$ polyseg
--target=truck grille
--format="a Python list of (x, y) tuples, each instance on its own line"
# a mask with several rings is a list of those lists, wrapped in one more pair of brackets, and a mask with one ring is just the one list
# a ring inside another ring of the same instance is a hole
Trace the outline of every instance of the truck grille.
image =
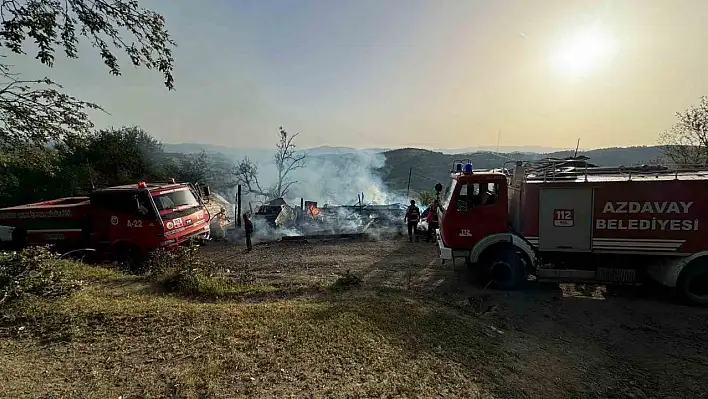
[(601, 282), (621, 283), (630, 284), (636, 282), (636, 270), (632, 269), (624, 269), (602, 268), (598, 268), (596, 275), (596, 279)]

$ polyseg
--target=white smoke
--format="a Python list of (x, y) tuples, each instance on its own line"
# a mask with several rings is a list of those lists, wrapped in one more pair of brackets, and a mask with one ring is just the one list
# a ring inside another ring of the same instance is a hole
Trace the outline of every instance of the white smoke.
[[(305, 162), (305, 167), (294, 170), (288, 175), (288, 181), (294, 181), (284, 199), (290, 206), (299, 207), (301, 198), (307, 201), (316, 201), (320, 207), (325, 204), (340, 205), (357, 203), (358, 194), (364, 193), (364, 203), (388, 204), (393, 203), (408, 203), (404, 193), (394, 193), (389, 190), (375, 171), (384, 167), (386, 159), (382, 153), (364, 150), (353, 150), (356, 152), (344, 153), (329, 153), (309, 155)], [(258, 168), (258, 177), (261, 187), (265, 190), (276, 185), (278, 180), (278, 172), (272, 157), (261, 154), (258, 158), (248, 157)], [(250, 200), (255, 212), (256, 205), (263, 198), (254, 195), (248, 196), (244, 187), (242, 198), (243, 211), (249, 211), (248, 203)], [(235, 198), (235, 189), (224, 194), (229, 198)]]
[[(284, 199), (290, 207), (299, 209), (301, 200), (316, 201), (322, 213), (317, 219), (307, 219), (303, 225), (291, 226), (281, 226), (276, 230), (257, 216), (253, 216), (254, 228), (253, 243), (270, 241), (281, 236), (306, 235), (315, 232), (319, 234), (362, 233), (375, 233), (381, 230), (377, 220), (367, 214), (361, 214), (345, 208), (333, 208), (327, 213), (324, 206), (351, 205), (359, 205), (359, 196), (363, 193), (363, 204), (404, 204), (408, 202), (403, 193), (394, 193), (388, 190), (377, 172), (385, 166), (386, 157), (381, 153), (362, 150), (348, 153), (315, 154), (307, 157), (305, 167), (292, 171), (288, 176), (289, 181), (294, 181)], [(248, 157), (258, 166), (260, 186), (264, 189), (273, 186), (277, 183), (278, 173), (272, 157), (261, 156), (260, 158)], [(247, 195), (244, 187), (242, 198), (242, 208), (241, 213), (256, 212), (263, 198), (259, 196)], [(231, 204), (229, 211), (233, 215), (235, 196), (235, 190), (226, 194)]]

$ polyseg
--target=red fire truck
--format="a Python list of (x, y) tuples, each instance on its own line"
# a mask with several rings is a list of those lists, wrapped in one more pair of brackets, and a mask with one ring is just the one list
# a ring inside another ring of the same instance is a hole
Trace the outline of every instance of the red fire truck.
[(84, 248), (92, 248), (100, 255), (99, 260), (109, 260), (126, 263), (126, 267), (134, 267), (156, 248), (170, 249), (195, 238), (208, 238), (210, 231), (209, 223), (210, 217), (203, 200), (209, 195), (209, 189), (204, 185), (202, 193), (194, 185), (183, 183), (149, 183), (141, 182), (137, 184), (98, 189), (83, 197), (71, 197), (0, 209), (0, 224), (6, 231), (11, 230), (11, 242), (6, 244), (19, 248), (29, 245), (53, 245), (59, 253)]
[[(703, 233), (708, 224), (708, 170), (659, 167), (610, 168), (589, 166), (585, 161), (567, 159), (533, 163), (517, 162), (513, 168), (488, 171), (473, 170), (471, 164), (458, 161), (453, 165), (451, 185), (439, 210), (441, 223), (436, 235), (442, 262), (461, 258), (484, 273), (491, 284), (502, 289), (518, 288), (533, 274), (538, 280), (634, 284), (650, 278), (675, 289), (681, 298), (691, 304), (708, 305), (708, 238)], [(443, 188), (439, 185), (435, 188), (439, 193)]]

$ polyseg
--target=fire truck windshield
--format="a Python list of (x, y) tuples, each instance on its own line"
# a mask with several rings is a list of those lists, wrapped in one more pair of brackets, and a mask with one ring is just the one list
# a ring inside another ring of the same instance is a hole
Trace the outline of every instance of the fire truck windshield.
[(167, 213), (163, 211), (171, 211), (187, 209), (201, 206), (199, 202), (193, 194), (188, 188), (179, 190), (153, 196), (157, 208), (161, 215)]

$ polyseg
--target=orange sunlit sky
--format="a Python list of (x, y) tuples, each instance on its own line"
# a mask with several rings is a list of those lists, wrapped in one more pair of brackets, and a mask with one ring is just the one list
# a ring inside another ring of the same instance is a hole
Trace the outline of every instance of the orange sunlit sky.
[(79, 61), (58, 60), (54, 69), (46, 70), (34, 60), (14, 62), (30, 75), (51, 75), (73, 94), (102, 105), (112, 114), (95, 116), (98, 126), (138, 125), (166, 142), (193, 142), (245, 147), (271, 147), (279, 125), (301, 133), (299, 146), (402, 147), (454, 148), (496, 144), (499, 130), (503, 146), (573, 147), (578, 136), (584, 148), (654, 144), (659, 133), (672, 125), (675, 114), (708, 93), (708, 54), (706, 50), (708, 0), (643, 0), (611, 1), (551, 0), (485, 1), (463, 0), (153, 0), (140, 2), (164, 14), (176, 42), (176, 92), (167, 92), (158, 72), (134, 71), (124, 61), (124, 76), (111, 77), (94, 50), (86, 47)]

